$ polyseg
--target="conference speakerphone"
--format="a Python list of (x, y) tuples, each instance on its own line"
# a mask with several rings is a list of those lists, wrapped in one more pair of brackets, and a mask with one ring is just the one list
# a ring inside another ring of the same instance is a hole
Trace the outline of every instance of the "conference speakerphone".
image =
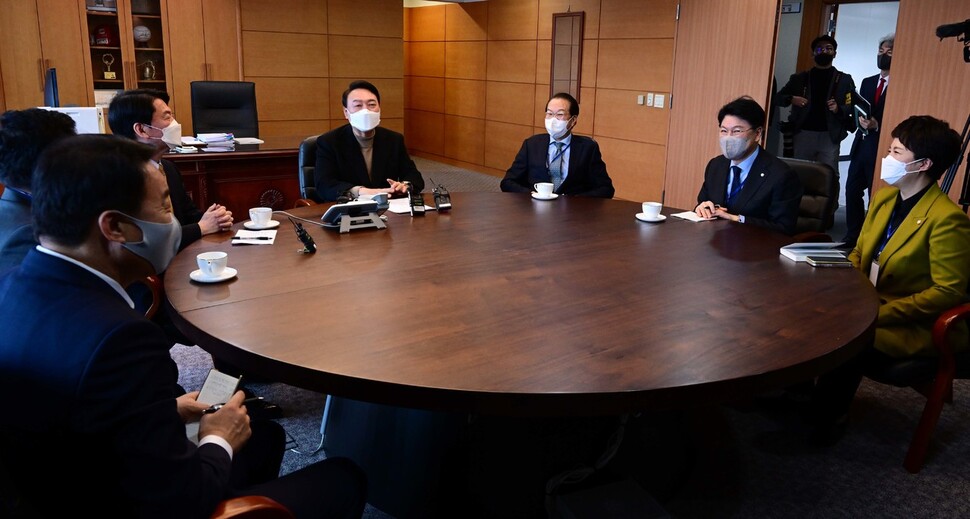
[(329, 208), (321, 218), (324, 227), (339, 229), (339, 233), (346, 233), (353, 229), (368, 228), (385, 229), (386, 226), (378, 214), (379, 204), (378, 200), (355, 200), (350, 202), (335, 204)]

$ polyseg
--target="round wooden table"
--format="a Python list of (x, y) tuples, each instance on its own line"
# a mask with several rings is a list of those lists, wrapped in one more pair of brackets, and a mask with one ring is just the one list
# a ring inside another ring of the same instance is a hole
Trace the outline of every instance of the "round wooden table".
[[(781, 257), (777, 249), (793, 239), (752, 226), (723, 221), (693, 223), (671, 217), (657, 225), (636, 220), (639, 203), (577, 197), (543, 201), (512, 193), (452, 193), (453, 211), (416, 218), (387, 212), (387, 230), (359, 229), (346, 234), (305, 224), (319, 249), (314, 255), (296, 252), (302, 247), (285, 215), (273, 215), (283, 222), (272, 246), (231, 246), (232, 232), (207, 236), (181, 251), (164, 276), (172, 318), (181, 331), (212, 354), (239, 367), (288, 384), (358, 400), (430, 410), (533, 416), (618, 414), (641, 409), (715, 403), (803, 381), (831, 369), (859, 351), (872, 336), (879, 302), (871, 283), (855, 269), (816, 268)], [(201, 284), (189, 280), (198, 252), (224, 250), (239, 276), (221, 284)], [(326, 205), (288, 211), (317, 221)]]

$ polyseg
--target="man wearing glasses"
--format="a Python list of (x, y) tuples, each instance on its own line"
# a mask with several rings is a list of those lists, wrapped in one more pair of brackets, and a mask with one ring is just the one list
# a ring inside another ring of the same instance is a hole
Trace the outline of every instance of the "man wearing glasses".
[(539, 134), (526, 139), (501, 183), (501, 190), (507, 192), (531, 192), (535, 183), (552, 181), (555, 194), (613, 198), (614, 188), (608, 174), (597, 143), (591, 138), (571, 134), (579, 116), (579, 105), (576, 99), (568, 93), (556, 93), (547, 103), (545, 113), (545, 124), (548, 134)]
[(812, 69), (792, 75), (787, 83), (779, 92), (778, 104), (782, 107), (793, 106), (788, 122), (793, 133), (794, 158), (825, 163), (832, 167), (838, 180), (840, 144), (854, 127), (851, 94), (856, 90), (850, 75), (840, 71), (832, 66), (837, 47), (836, 40), (826, 34), (814, 39), (811, 44), (815, 65)]
[(705, 171), (705, 178), (698, 195), (695, 213), (702, 218), (721, 218), (744, 224), (752, 224), (792, 235), (795, 231), (799, 207), (803, 190), (798, 177), (788, 165), (760, 147), (759, 142), (764, 132), (766, 113), (751, 97), (744, 96), (724, 105), (718, 113), (721, 155), (710, 160)]

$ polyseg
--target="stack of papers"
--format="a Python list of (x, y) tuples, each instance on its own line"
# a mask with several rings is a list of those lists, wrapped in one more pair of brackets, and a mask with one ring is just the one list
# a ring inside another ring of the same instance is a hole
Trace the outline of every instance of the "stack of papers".
[(275, 238), (277, 234), (277, 230), (263, 230), (259, 231), (243, 230), (238, 230), (236, 234), (231, 241), (233, 245), (271, 245), (275, 242)]
[(209, 147), (233, 148), (235, 143), (234, 142), (233, 134), (229, 133), (202, 133), (197, 135), (198, 140), (202, 141)]
[(780, 254), (784, 257), (796, 262), (805, 262), (808, 256), (822, 257), (845, 258), (845, 252), (836, 248), (844, 244), (841, 242), (824, 242), (820, 243), (812, 242), (797, 242), (780, 248)]

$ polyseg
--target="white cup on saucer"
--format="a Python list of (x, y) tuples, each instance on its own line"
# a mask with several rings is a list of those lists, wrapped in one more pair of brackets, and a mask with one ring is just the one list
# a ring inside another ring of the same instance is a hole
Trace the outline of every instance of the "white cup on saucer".
[(228, 260), (228, 253), (219, 251), (208, 252), (197, 254), (197, 263), (202, 274), (206, 277), (211, 278), (215, 278), (223, 274), (227, 266)]
[(543, 182), (534, 184), (535, 191), (539, 197), (545, 198), (549, 198), (552, 196), (554, 183)]
[(266, 207), (257, 207), (249, 209), (249, 216), (254, 225), (258, 227), (264, 227), (268, 225), (272, 217), (272, 208)]
[(642, 212), (644, 217), (650, 220), (655, 220), (659, 218), (662, 207), (662, 204), (658, 202), (642, 202)]

